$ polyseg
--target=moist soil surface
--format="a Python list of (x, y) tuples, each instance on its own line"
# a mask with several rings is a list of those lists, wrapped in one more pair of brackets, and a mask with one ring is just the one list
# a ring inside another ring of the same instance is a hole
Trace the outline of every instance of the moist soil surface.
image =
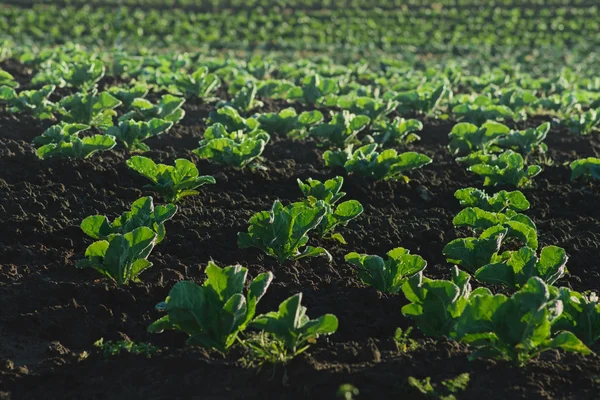
[[(0, 362), (0, 398), (15, 399), (85, 398), (128, 399), (194, 398), (203, 399), (332, 399), (342, 383), (350, 383), (360, 389), (360, 399), (421, 398), (407, 383), (407, 377), (431, 377), (434, 385), (468, 371), (471, 381), (459, 399), (596, 399), (600, 389), (600, 358), (594, 355), (586, 357), (550, 351), (522, 368), (496, 361), (468, 361), (469, 349), (452, 341), (426, 339), (415, 329), (411, 336), (420, 342), (416, 350), (399, 351), (392, 337), (397, 327), (408, 328), (412, 323), (402, 316), (403, 295), (384, 295), (360, 282), (343, 258), (350, 251), (381, 255), (400, 245), (428, 260), (427, 277), (448, 279), (450, 268), (441, 251), (448, 241), (468, 233), (454, 230), (451, 219), (461, 209), (453, 194), (458, 189), (471, 186), (482, 188), (482, 180), (456, 163), (446, 148), (453, 122), (423, 119), (422, 140), (400, 150), (419, 151), (433, 158), (433, 163), (409, 174), (411, 182), (372, 181), (352, 176), (345, 176), (345, 199), (358, 199), (365, 207), (364, 214), (340, 230), (348, 244), (311, 237), (311, 244), (327, 247), (334, 259), (314, 258), (280, 264), (256, 250), (238, 249), (236, 233), (247, 230), (250, 215), (270, 208), (276, 198), (287, 204), (300, 199), (296, 178), (327, 179), (345, 172), (323, 166), (322, 150), (314, 140), (296, 141), (274, 135), (263, 154), (265, 170), (234, 170), (197, 158), (192, 152), (205, 129), (205, 120), (215, 104), (187, 101), (185, 118), (165, 135), (146, 141), (152, 150), (144, 154), (157, 162), (170, 163), (181, 157), (194, 160), (202, 174), (215, 176), (217, 184), (201, 187), (199, 195), (182, 199), (176, 216), (166, 223), (167, 236), (149, 256), (154, 266), (142, 274), (142, 282), (119, 287), (92, 271), (74, 268), (92, 241), (78, 227), (83, 218), (98, 213), (114, 219), (146, 192), (142, 188), (147, 182), (124, 164), (129, 155), (119, 148), (84, 160), (56, 159), (39, 161), (30, 142), (53, 123), (0, 111)], [(228, 355), (186, 345), (183, 332), (147, 333), (147, 326), (162, 315), (155, 308), (176, 282), (186, 279), (201, 283), (209, 260), (223, 266), (238, 263), (248, 268), (251, 276), (270, 270), (276, 278), (258, 307), (259, 314), (275, 309), (288, 296), (301, 291), (310, 317), (333, 312), (339, 319), (338, 333), (323, 338), (285, 367), (254, 369), (239, 361), (243, 351), (234, 348)], [(526, 212), (538, 226), (541, 246), (558, 245), (568, 250), (570, 274), (560, 282), (577, 290), (600, 289), (598, 259), (600, 240), (600, 194), (597, 183), (571, 182), (567, 161), (600, 154), (598, 136), (574, 136), (554, 126), (548, 136), (549, 158), (554, 161), (535, 180), (534, 188), (523, 190), (533, 206)], [(130, 339), (160, 347), (160, 352), (151, 356), (127, 354), (106, 357), (92, 344), (99, 339), (110, 340)], [(285, 103), (266, 100), (260, 113), (287, 107)], [(3, 66), (26, 82), (27, 73)], [(537, 127), (542, 118), (518, 124)]]

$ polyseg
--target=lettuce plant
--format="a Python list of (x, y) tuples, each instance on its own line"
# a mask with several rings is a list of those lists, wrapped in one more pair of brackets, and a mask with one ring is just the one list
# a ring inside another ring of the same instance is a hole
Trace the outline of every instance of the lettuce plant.
[(317, 74), (316, 74), (305, 77), (301, 87), (296, 86), (289, 90), (285, 96), (289, 100), (297, 100), (306, 104), (311, 105), (317, 104), (318, 100), (330, 94), (336, 94), (339, 90), (338, 84), (335, 79), (327, 78), (322, 78)]
[(123, 103), (124, 108), (130, 109), (134, 100), (140, 98), (144, 98), (148, 93), (149, 89), (147, 85), (143, 84), (137, 84), (128, 88), (124, 88), (115, 86), (107, 89), (106, 91)]
[(443, 252), (449, 262), (454, 264), (460, 266), (470, 272), (474, 272), (482, 266), (492, 263), (500, 249), (504, 238), (508, 235), (509, 228), (499, 225), (487, 229), (477, 238), (473, 237), (456, 239), (450, 242), (444, 247)]
[(366, 127), (370, 123), (370, 118), (366, 116), (351, 114), (348, 110), (344, 110), (340, 113), (331, 112), (332, 118), (330, 122), (316, 125), (310, 128), (309, 135), (319, 138), (326, 142), (329, 146), (344, 147), (355, 140), (358, 133)]
[(573, 332), (566, 331), (552, 332), (552, 327), (559, 319), (564, 309), (561, 300), (552, 297), (548, 286), (539, 277), (531, 277), (521, 289), (510, 297), (500, 294), (493, 295), (488, 292), (482, 292), (472, 295), (456, 323), (453, 337), (475, 348), (475, 352), (470, 357), (471, 359), (480, 357), (504, 359), (521, 366), (544, 351), (556, 349), (587, 354), (592, 353)]
[(567, 272), (566, 265), (568, 258), (564, 249), (556, 246), (547, 246), (542, 249), (539, 258), (537, 257), (534, 249), (529, 247), (524, 247), (517, 251), (509, 251), (502, 255), (503, 262), (495, 262), (484, 266), (475, 271), (475, 278), (480, 281), (489, 284), (500, 284), (513, 289), (518, 289), (527, 283), (530, 278), (535, 276), (541, 278), (547, 285), (552, 285)]
[(397, 116), (393, 121), (384, 121), (374, 124), (373, 128), (374, 132), (372, 136), (374, 141), (382, 146), (388, 144), (408, 144), (421, 139), (415, 132), (422, 131), (423, 127), (422, 122), (416, 119), (405, 119)]
[(109, 127), (104, 133), (106, 135), (112, 136), (124, 146), (127, 151), (148, 151), (151, 149), (143, 141), (149, 138), (159, 135), (168, 131), (173, 126), (173, 122), (172, 122), (154, 118), (147, 122), (143, 121), (137, 122), (133, 120), (128, 120), (120, 122), (118, 126)]
[(182, 331), (188, 335), (188, 344), (195, 344), (225, 352), (234, 344), (240, 333), (244, 331), (254, 317), (258, 303), (266, 292), (273, 278), (270, 272), (260, 274), (251, 282), (245, 295), (244, 291), (248, 270), (238, 265), (221, 268), (211, 261), (206, 268), (206, 278), (202, 286), (190, 281), (181, 281), (174, 285), (165, 301), (158, 304), (156, 309), (168, 313), (147, 327), (149, 332), (160, 333), (167, 329)]
[(478, 96), (474, 101), (461, 104), (454, 106), (452, 110), (457, 120), (474, 123), (474, 124), (481, 125), (488, 121), (502, 121), (515, 118), (515, 114), (512, 109), (504, 105), (494, 104), (491, 98), (484, 96)]
[(210, 97), (221, 86), (221, 81), (218, 76), (209, 72), (208, 67), (200, 67), (191, 74), (176, 73), (173, 78), (173, 85), (170, 85), (171, 90), (176, 94), (181, 94), (187, 98), (191, 97), (195, 97), (204, 99)]
[(375, 255), (360, 254), (355, 252), (351, 252), (345, 256), (345, 260), (354, 265), (356, 273), (363, 283), (371, 286), (384, 293), (398, 293), (405, 282), (411, 277), (417, 274), (425, 269), (427, 263), (421, 256), (411, 254), (406, 248), (399, 247), (388, 251), (386, 260), (379, 256)]
[(350, 96), (343, 96), (338, 99), (337, 106), (352, 113), (369, 117), (370, 121), (377, 121), (384, 120), (386, 116), (395, 110), (399, 103), (393, 100), (376, 99), (371, 97), (365, 96), (358, 97)]
[(5, 71), (0, 68), (0, 89), (2, 86), (6, 86), (10, 88), (15, 89), (19, 87), (20, 86), (19, 84), (14, 78), (11, 74), (6, 71)]
[(99, 151), (104, 151), (112, 149), (116, 144), (113, 137), (102, 135), (94, 135), (81, 138), (79, 133), (90, 128), (89, 125), (60, 123), (49, 128), (40, 136), (34, 138), (33, 143), (39, 146), (36, 151), (37, 155), (40, 159), (44, 159), (54, 157), (81, 158), (87, 158)]
[(78, 268), (93, 268), (104, 276), (110, 278), (120, 285), (127, 284), (131, 281), (135, 282), (139, 281), (138, 276), (145, 270), (153, 265), (147, 258), (156, 243), (157, 234), (151, 229), (145, 226), (142, 226), (124, 234), (117, 234), (109, 235), (107, 240), (101, 240), (93, 243), (86, 249), (85, 258), (76, 263)]
[(546, 122), (535, 128), (531, 128), (519, 131), (520, 130), (512, 130), (504, 136), (499, 138), (496, 144), (500, 147), (513, 150), (523, 155), (527, 155), (533, 152), (541, 153), (542, 154), (547, 152), (548, 147), (543, 141), (545, 140), (550, 129), (550, 123)]
[(121, 102), (107, 92), (98, 93), (96, 88), (87, 93), (79, 93), (63, 98), (59, 103), (59, 110), (62, 115), (62, 121), (69, 123), (80, 123), (103, 129), (113, 126), (113, 118), (116, 114), (115, 108), (122, 104)]
[(218, 107), (227, 105), (235, 109), (241, 113), (247, 115), (251, 111), (256, 108), (262, 107), (263, 103), (256, 99), (257, 91), (257, 85), (253, 82), (248, 82), (245, 86), (238, 90), (233, 98), (230, 102), (224, 102), (217, 104)]
[(224, 106), (214, 111), (210, 112), (207, 124), (209, 126), (219, 123), (225, 127), (227, 131), (242, 131), (246, 133), (256, 130), (260, 124), (255, 118), (243, 118), (235, 108), (228, 106)]
[(563, 312), (552, 326), (552, 331), (555, 333), (562, 331), (567, 331), (572, 332), (584, 343), (589, 346), (594, 345), (600, 338), (600, 302), (597, 294), (593, 292), (581, 293), (571, 290), (562, 286), (561, 288), (549, 288), (555, 291), (563, 306)]
[(208, 159), (223, 164), (239, 168), (243, 168), (257, 159), (263, 152), (267, 142), (270, 140), (269, 134), (261, 130), (257, 130), (247, 133), (241, 131), (227, 132), (224, 126), (220, 123), (216, 123), (207, 129), (204, 134), (204, 139), (199, 142), (199, 147), (192, 152), (201, 158)]
[(263, 251), (268, 255), (275, 258), (281, 263), (289, 259), (297, 260), (306, 257), (324, 256), (331, 261), (331, 256), (324, 248), (307, 246), (309, 232), (317, 228), (327, 213), (328, 209), (323, 201), (318, 201), (313, 205), (303, 202), (293, 203), (285, 207), (276, 199), (270, 211), (264, 211), (257, 213), (250, 218), (248, 232), (238, 232), (238, 244), (240, 248), (254, 247)]
[(405, 91), (396, 93), (392, 92), (383, 98), (390, 98), (398, 103), (396, 110), (401, 114), (413, 113), (432, 114), (439, 105), (444, 97), (448, 96), (450, 89), (444, 84), (436, 86), (423, 86), (413, 90)]
[(574, 181), (578, 179), (600, 179), (600, 158), (590, 157), (586, 158), (573, 161), (570, 165), (571, 173), (571, 181)]
[(591, 133), (600, 129), (600, 114), (599, 110), (591, 109), (578, 115), (573, 115), (568, 118), (564, 123), (568, 127), (569, 132), (582, 135), (587, 135)]
[(62, 73), (62, 78), (69, 86), (74, 87), (83, 91), (86, 92), (95, 87), (97, 83), (105, 74), (105, 67), (102, 61), (98, 60), (87, 60), (89, 61), (76, 62), (67, 65), (67, 69)]
[(12, 113), (26, 112), (31, 114), (38, 119), (54, 119), (55, 105), (48, 99), (55, 89), (55, 85), (47, 85), (38, 90), (25, 90), (18, 93), (11, 87), (7, 86), (0, 86), (0, 102), (5, 102), (8, 106), (8, 110)]
[(509, 133), (510, 129), (506, 126), (500, 123), (492, 121), (488, 121), (479, 127), (473, 124), (465, 122), (456, 124), (449, 134), (450, 141), (448, 148), (451, 154), (455, 156), (465, 155), (477, 151), (489, 152), (497, 141), (503, 136)]
[(164, 238), (166, 234), (164, 223), (172, 218), (177, 210), (177, 206), (173, 204), (159, 205), (155, 206), (152, 197), (147, 196), (139, 199), (132, 203), (131, 210), (126, 212), (117, 218), (111, 223), (107, 217), (102, 215), (94, 215), (86, 217), (82, 222), (80, 226), (83, 232), (94, 239), (107, 239), (110, 235), (117, 234), (124, 234), (132, 231), (142, 226), (145, 226), (153, 230), (156, 234), (155, 244), (159, 244)]
[(466, 207), (476, 207), (488, 212), (503, 212), (508, 209), (517, 212), (527, 211), (531, 205), (521, 191), (510, 191), (502, 190), (491, 196), (484, 191), (474, 188), (464, 188), (456, 191), (454, 195), (459, 201), (461, 206)]
[(303, 112), (298, 115), (294, 108), (290, 107), (282, 110), (278, 113), (269, 113), (260, 115), (256, 118), (260, 124), (260, 128), (271, 134), (287, 135), (291, 137), (295, 137), (300, 138), (304, 137), (309, 127), (323, 121), (323, 114), (317, 110)]
[(392, 149), (387, 149), (380, 153), (377, 150), (378, 144), (370, 144), (361, 147), (355, 151), (352, 152), (350, 148), (341, 152), (326, 151), (323, 156), (324, 157), (326, 166), (330, 166), (334, 167), (341, 164), (350, 173), (354, 173), (358, 175), (375, 179), (396, 180), (401, 179), (408, 183), (408, 178), (403, 173), (407, 171), (420, 168), (432, 162), (431, 158), (419, 153), (409, 152), (398, 154), (396, 150)]
[(340, 191), (344, 182), (344, 178), (340, 176), (337, 176), (324, 182), (315, 179), (309, 178), (304, 182), (298, 178), (297, 180), (300, 190), (305, 197), (311, 197), (317, 200), (320, 200), (329, 205), (335, 205), (346, 193)]
[(315, 343), (317, 338), (322, 335), (330, 335), (336, 332), (338, 327), (338, 320), (336, 316), (331, 314), (325, 314), (315, 319), (311, 319), (306, 315), (307, 309), (301, 305), (302, 297), (302, 293), (298, 293), (285, 300), (280, 304), (277, 312), (270, 312), (256, 317), (250, 324), (251, 327), (266, 332), (278, 341), (282, 342), (286, 350), (290, 352), (292, 357), (301, 353), (308, 349), (312, 343)]
[(131, 102), (131, 110), (119, 118), (119, 121), (123, 121), (131, 119), (138, 121), (147, 121), (156, 118), (175, 123), (179, 122), (185, 115), (185, 111), (181, 108), (186, 99), (167, 94), (162, 96), (160, 101), (156, 105), (145, 99), (141, 98), (137, 98)]
[(542, 171), (542, 167), (538, 165), (531, 165), (525, 168), (523, 157), (518, 153), (516, 153), (511, 150), (508, 150), (499, 156), (497, 160), (492, 161), (488, 164), (475, 164), (468, 168), (468, 170), (484, 177), (484, 186), (495, 186), (500, 184), (517, 186), (518, 187), (524, 187), (531, 186), (532, 182), (532, 178), (538, 175)]
[(135, 156), (126, 161), (128, 166), (152, 182), (152, 183), (143, 187), (159, 194), (169, 202), (176, 202), (186, 196), (198, 194), (197, 188), (207, 184), (213, 184), (216, 182), (213, 176), (200, 176), (198, 170), (194, 164), (188, 160), (184, 159), (176, 159), (174, 166), (162, 164), (157, 164), (149, 158), (141, 156)]
[(402, 285), (402, 290), (406, 298), (410, 303), (402, 307), (402, 314), (406, 317), (411, 318), (422, 332), (427, 336), (440, 337), (449, 337), (454, 333), (456, 324), (468, 302), (469, 298), (480, 293), (490, 293), (487, 288), (478, 288), (473, 291), (470, 284), (470, 276), (455, 266), (452, 270), (451, 280), (432, 280), (423, 276), (422, 271), (411, 277)]

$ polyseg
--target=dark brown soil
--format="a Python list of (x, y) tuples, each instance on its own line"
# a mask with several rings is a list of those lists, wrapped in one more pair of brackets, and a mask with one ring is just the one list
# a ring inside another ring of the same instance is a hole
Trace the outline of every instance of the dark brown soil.
[[(342, 231), (349, 245), (311, 239), (314, 244), (325, 246), (335, 258), (330, 264), (319, 258), (279, 264), (258, 251), (237, 249), (236, 233), (247, 229), (247, 219), (257, 211), (268, 209), (277, 198), (286, 203), (300, 199), (296, 178), (329, 178), (335, 173), (322, 165), (321, 151), (313, 141), (297, 142), (275, 136), (263, 155), (267, 171), (235, 171), (196, 158), (191, 152), (201, 137), (211, 105), (188, 102), (185, 119), (166, 135), (147, 142), (153, 150), (145, 154), (157, 161), (170, 163), (177, 157), (194, 158), (202, 174), (214, 174), (218, 184), (203, 187), (200, 195), (184, 199), (175, 218), (167, 223), (167, 237), (149, 257), (155, 265), (142, 275), (143, 283), (119, 288), (90, 270), (76, 270), (75, 265), (91, 242), (78, 228), (82, 219), (91, 214), (119, 215), (144, 193), (144, 180), (125, 166), (126, 154), (118, 149), (87, 160), (38, 160), (30, 141), (52, 123), (0, 112), (0, 398), (15, 399), (84, 398), (107, 399), (163, 399), (184, 398), (219, 399), (333, 399), (340, 383), (351, 383), (360, 390), (362, 399), (419, 398), (407, 384), (407, 377), (430, 378), (436, 383), (469, 371), (472, 380), (460, 399), (596, 399), (600, 388), (600, 358), (548, 353), (521, 369), (498, 361), (467, 361), (468, 350), (457, 343), (420, 338), (419, 349), (400, 354), (391, 338), (396, 328), (412, 324), (400, 314), (404, 296), (383, 295), (359, 282), (343, 259), (347, 252), (356, 251), (382, 255), (393, 247), (404, 246), (428, 260), (427, 276), (448, 277), (450, 268), (441, 253), (443, 246), (458, 235), (450, 223), (459, 206), (452, 193), (467, 186), (481, 187), (481, 180), (456, 164), (445, 148), (452, 123), (425, 119), (422, 140), (409, 148), (434, 157), (431, 165), (410, 174), (412, 181), (408, 185), (396, 182), (373, 182), (349, 176), (343, 186), (348, 199), (358, 199), (365, 207), (364, 214)], [(239, 263), (249, 268), (252, 277), (267, 270), (274, 272), (275, 280), (257, 311), (270, 311), (291, 294), (302, 292), (311, 317), (333, 312), (341, 323), (337, 334), (323, 339), (284, 369), (258, 371), (241, 365), (237, 349), (225, 356), (196, 347), (186, 347), (183, 333), (148, 334), (145, 328), (160, 315), (154, 308), (182, 278), (202, 282), (204, 268), (211, 258), (221, 265)], [(570, 183), (567, 162), (576, 158), (600, 155), (600, 141), (596, 136), (576, 137), (553, 128), (547, 141), (553, 162), (535, 181), (535, 188), (524, 190), (533, 207), (528, 213), (539, 226), (541, 245), (554, 244), (568, 249), (570, 275), (562, 283), (578, 290), (600, 289), (598, 258), (600, 242), (600, 194), (598, 184)], [(163, 352), (148, 359), (144, 356), (122, 355), (105, 359), (92, 344), (101, 337), (108, 341), (125, 337), (159, 346)], [(267, 101), (264, 110), (280, 109), (285, 104)]]

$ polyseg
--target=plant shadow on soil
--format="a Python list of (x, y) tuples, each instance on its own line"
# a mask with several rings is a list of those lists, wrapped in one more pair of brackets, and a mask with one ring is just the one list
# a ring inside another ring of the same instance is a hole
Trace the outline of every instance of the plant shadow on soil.
[[(144, 180), (124, 165), (128, 155), (119, 149), (85, 160), (38, 160), (30, 141), (52, 123), (0, 112), (0, 353), (3, 359), (0, 368), (0, 396), (14, 399), (65, 398), (158, 398), (255, 399), (333, 398), (340, 383), (351, 383), (360, 389), (362, 398), (420, 398), (406, 385), (407, 376), (432, 377), (435, 383), (469, 371), (472, 381), (460, 399), (553, 398), (590, 399), (597, 398), (600, 358), (549, 353), (521, 369), (500, 362), (467, 360), (468, 350), (457, 343), (421, 338), (418, 350), (403, 354), (397, 351), (391, 338), (396, 327), (407, 328), (411, 323), (400, 314), (404, 296), (383, 295), (359, 282), (343, 258), (350, 250), (382, 255), (400, 245), (428, 260), (426, 275), (435, 278), (448, 278), (450, 269), (441, 252), (444, 245), (459, 234), (452, 228), (452, 217), (460, 208), (453, 195), (457, 189), (470, 186), (481, 187), (481, 180), (456, 164), (445, 148), (452, 123), (425, 119), (422, 140), (406, 148), (432, 156), (433, 164), (410, 174), (411, 183), (375, 182), (351, 176), (345, 178), (346, 199), (358, 199), (365, 207), (364, 214), (341, 230), (349, 245), (311, 238), (311, 243), (327, 247), (335, 260), (309, 259), (280, 265), (257, 251), (237, 248), (236, 233), (247, 229), (247, 219), (257, 211), (268, 209), (277, 198), (286, 203), (300, 199), (296, 178), (329, 178), (340, 172), (324, 168), (321, 158), (322, 151), (314, 141), (298, 142), (275, 136), (264, 152), (265, 171), (236, 171), (201, 160), (191, 154), (205, 129), (204, 120), (213, 106), (192, 101), (185, 104), (186, 118), (168, 134), (147, 141), (152, 150), (145, 155), (163, 163), (181, 157), (194, 159), (201, 173), (214, 175), (218, 184), (202, 187), (200, 195), (183, 199), (176, 216), (166, 224), (167, 236), (149, 257), (155, 265), (142, 275), (143, 283), (118, 288), (90, 270), (77, 270), (74, 265), (92, 241), (79, 230), (79, 222), (88, 215), (103, 214), (113, 218), (128, 209), (130, 204), (143, 194)], [(334, 336), (323, 338), (306, 353), (274, 373), (242, 367), (236, 351), (227, 356), (186, 345), (182, 333), (147, 334), (146, 327), (160, 315), (154, 308), (182, 278), (202, 282), (204, 268), (211, 258), (221, 265), (241, 263), (254, 275), (271, 270), (276, 278), (258, 308), (259, 313), (275, 309), (282, 300), (301, 291), (310, 316), (332, 313), (338, 316), (341, 326)], [(578, 290), (600, 289), (600, 275), (596, 267), (600, 236), (598, 184), (570, 183), (567, 161), (600, 154), (600, 142), (595, 136), (575, 137), (553, 127), (547, 140), (554, 166), (547, 167), (525, 193), (533, 205), (528, 213), (538, 225), (541, 246), (553, 244), (567, 248), (570, 274), (562, 283)], [(127, 337), (166, 348), (154, 357), (123, 355), (105, 360), (92, 346), (101, 337), (108, 341)], [(287, 107), (283, 102), (266, 100), (263, 111)], [(83, 360), (81, 354), (84, 350), (91, 354)]]

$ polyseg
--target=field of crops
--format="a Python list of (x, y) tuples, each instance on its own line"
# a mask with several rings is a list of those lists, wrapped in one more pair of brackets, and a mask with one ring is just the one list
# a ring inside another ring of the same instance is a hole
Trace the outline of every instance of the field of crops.
[(233, 0), (67, 0), (59, 1), (0, 1), (0, 399), (339, 399), (600, 399), (600, 264), (600, 34), (599, 6), (584, 0), (408, 0), (299, 1)]

